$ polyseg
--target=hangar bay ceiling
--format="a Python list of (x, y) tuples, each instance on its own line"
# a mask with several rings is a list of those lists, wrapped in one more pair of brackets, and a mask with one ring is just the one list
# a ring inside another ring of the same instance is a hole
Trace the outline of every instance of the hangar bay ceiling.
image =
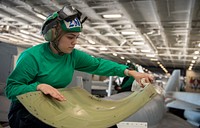
[(85, 22), (83, 31), (79, 39), (76, 48), (87, 52), (96, 57), (101, 57), (119, 62), (120, 63), (133, 63), (141, 65), (151, 71), (151, 69), (160, 69), (160, 72), (167, 73), (168, 69), (179, 68), (186, 70), (191, 69), (198, 70), (200, 61), (199, 57), (200, 41), (200, 1), (198, 0), (0, 0), (0, 41), (10, 43), (17, 45), (28, 47), (44, 42), (43, 38), (40, 34), (40, 28), (46, 17), (53, 12), (58, 10), (68, 3), (72, 5), (83, 13), (89, 19)]

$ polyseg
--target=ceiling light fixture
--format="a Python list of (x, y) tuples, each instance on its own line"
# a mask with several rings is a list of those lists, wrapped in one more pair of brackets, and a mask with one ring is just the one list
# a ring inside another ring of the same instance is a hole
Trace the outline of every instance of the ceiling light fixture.
[(194, 54), (199, 54), (199, 51), (195, 51)]
[(117, 53), (113, 53), (113, 56), (117, 56)]
[(147, 50), (141, 50), (141, 52), (147, 53), (151, 51), (149, 49)]
[(42, 15), (43, 14), (36, 13), (36, 16), (44, 20), (46, 19), (46, 16)]
[(108, 25), (98, 25), (100, 26), (95, 26), (92, 28), (98, 28), (96, 29), (101, 28), (110, 28), (110, 26)]
[(146, 57), (155, 57), (155, 54), (146, 54)]
[(194, 55), (193, 59), (197, 59), (199, 57), (195, 56)]
[(131, 24), (127, 24), (122, 27), (124, 28), (130, 28), (128, 29), (132, 28), (132, 25)]
[(146, 43), (142, 42), (132, 42), (133, 45), (144, 45)]
[(104, 13), (103, 18), (121, 18), (123, 16), (120, 14), (105, 14)]
[(150, 60), (153, 61), (158, 61), (158, 59), (151, 58)]
[(124, 35), (133, 35), (137, 33), (133, 31), (132, 31), (122, 31), (121, 34)]
[(109, 50), (105, 47), (98, 48), (102, 51), (104, 51)]
[(97, 44), (92, 40), (88, 40), (89, 43), (92, 44)]
[(119, 45), (122, 46), (128, 41), (125, 40)]
[(29, 34), (31, 33), (25, 30), (20, 30), (21, 33), (25, 34)]
[(119, 58), (124, 59), (126, 58), (122, 56), (122, 57)]

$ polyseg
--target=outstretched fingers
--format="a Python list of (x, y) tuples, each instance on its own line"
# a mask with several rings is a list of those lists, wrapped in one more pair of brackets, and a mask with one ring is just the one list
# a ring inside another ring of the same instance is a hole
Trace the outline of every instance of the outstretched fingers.
[(50, 95), (54, 98), (60, 101), (65, 101), (66, 100), (64, 96), (56, 89), (50, 93), (48, 94)]
[(49, 95), (56, 99), (60, 101), (65, 101), (66, 99), (57, 89), (47, 84), (41, 84), (37, 86), (37, 90), (39, 90), (43, 92), (44, 94)]

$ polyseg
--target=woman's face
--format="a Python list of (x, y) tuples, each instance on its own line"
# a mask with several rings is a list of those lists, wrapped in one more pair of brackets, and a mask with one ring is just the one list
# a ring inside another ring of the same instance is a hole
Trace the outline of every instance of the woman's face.
[(62, 36), (59, 41), (58, 46), (58, 47), (62, 52), (67, 53), (71, 53), (73, 50), (77, 42), (77, 37), (78, 39), (79, 33), (77, 32), (73, 32), (75, 33), (67, 33)]

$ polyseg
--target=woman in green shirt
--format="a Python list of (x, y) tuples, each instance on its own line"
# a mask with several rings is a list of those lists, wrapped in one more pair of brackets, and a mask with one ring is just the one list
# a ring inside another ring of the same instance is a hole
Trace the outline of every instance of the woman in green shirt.
[(62, 95), (57, 89), (66, 87), (71, 81), (75, 69), (76, 70), (81, 71), (93, 74), (111, 76), (120, 76), (122, 77), (127, 75), (135, 78), (139, 83), (141, 78), (145, 78), (147, 82), (151, 82), (153, 78), (150, 75), (137, 72), (133, 70), (126, 70), (127, 66), (123, 65), (107, 60), (99, 58), (95, 58), (89, 55), (84, 52), (74, 49), (74, 48), (77, 43), (77, 39), (82, 28), (82, 24), (85, 19), (81, 22), (81, 13), (77, 10), (70, 6), (66, 6), (60, 10), (50, 15), (44, 23), (42, 29), (42, 33), (44, 37), (47, 42), (33, 47), (26, 50), (21, 54), (18, 60), (15, 68), (8, 78), (7, 81), (7, 85), (5, 91), (6, 96), (12, 101), (10, 111), (8, 117), (10, 126), (16, 128), (20, 127), (20, 128), (24, 127), (28, 128), (35, 127), (39, 128), (52, 127), (45, 124), (30, 114), (17, 99), (16, 96), (29, 92), (35, 91), (39, 90), (45, 94), (48, 94), (54, 98), (61, 101), (68, 99)]

